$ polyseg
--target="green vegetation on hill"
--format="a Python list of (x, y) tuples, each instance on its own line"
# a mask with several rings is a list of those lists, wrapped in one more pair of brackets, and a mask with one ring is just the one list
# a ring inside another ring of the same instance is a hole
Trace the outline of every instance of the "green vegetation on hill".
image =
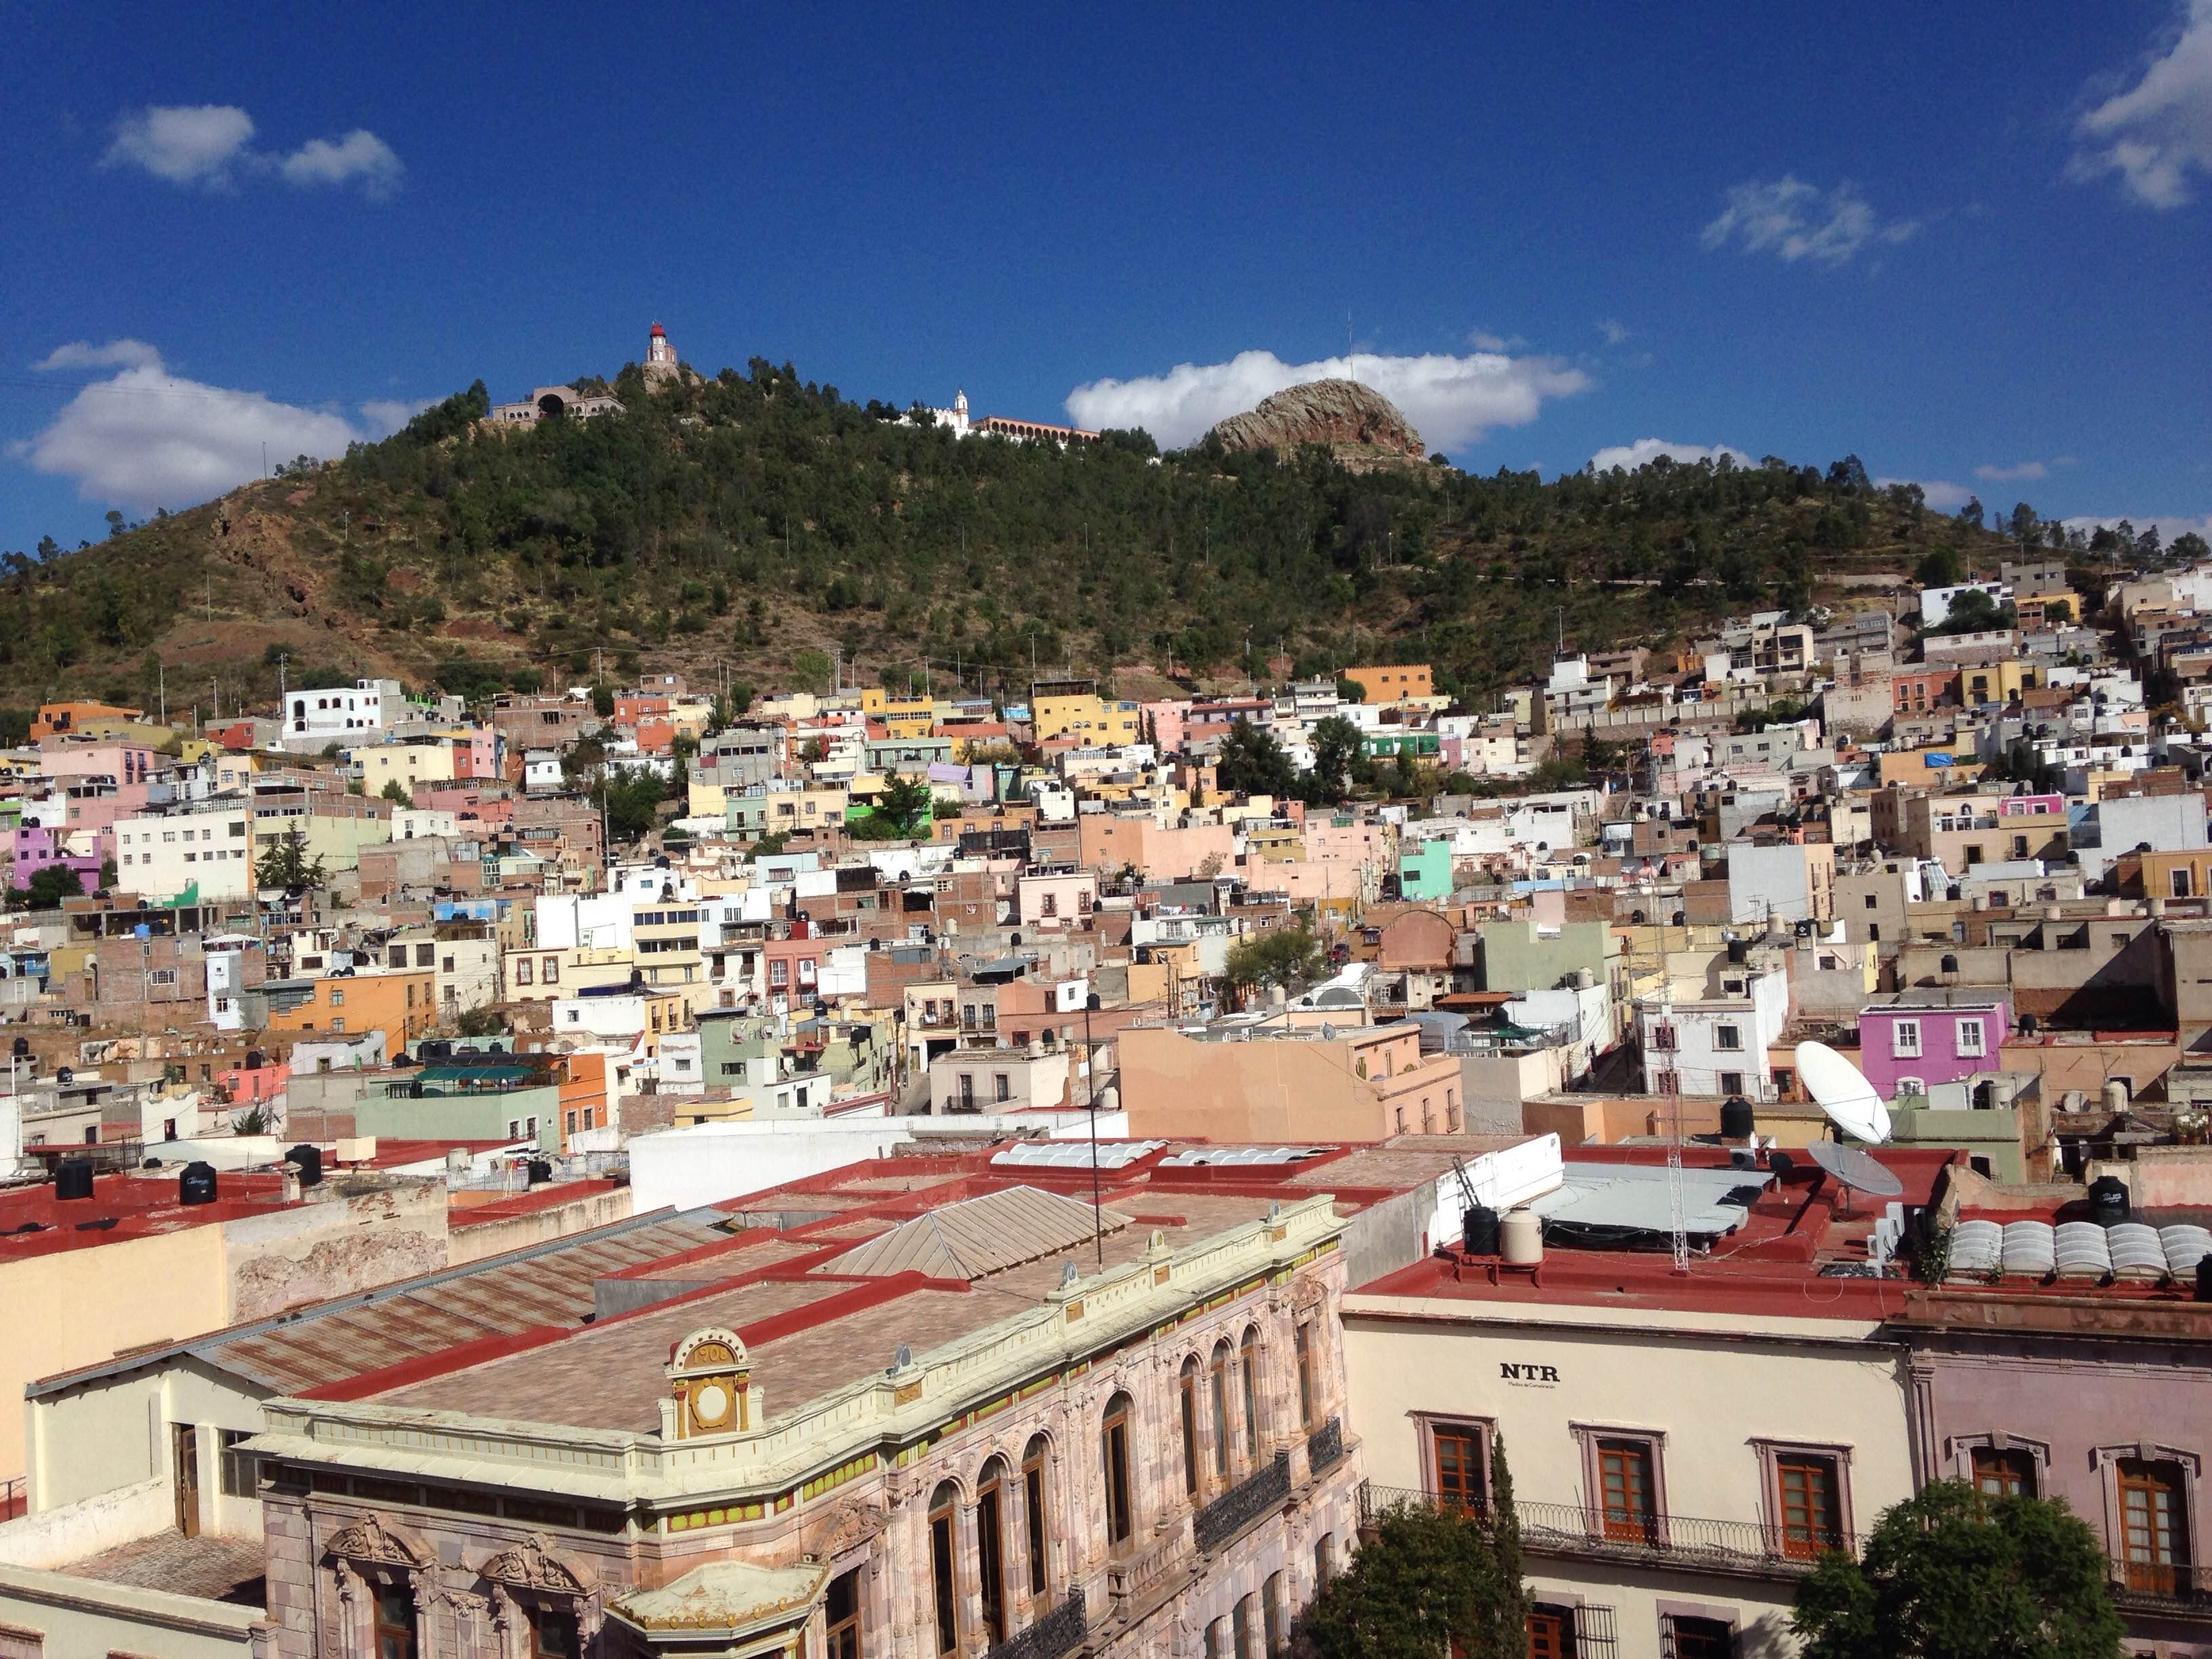
[(1477, 697), (1543, 670), (1559, 625), (1583, 648), (1681, 638), (1733, 609), (1804, 606), (1826, 574), (1910, 570), (1940, 548), (1987, 566), (2005, 544), (1975, 524), (1926, 512), (1912, 486), (1876, 489), (1855, 459), (1821, 468), (1657, 464), (1633, 475), (1468, 474), (1437, 465), (1351, 473), (1319, 452), (1158, 454), (1142, 433), (1071, 450), (952, 435), (878, 403), (862, 406), (757, 358), (749, 369), (648, 390), (634, 365), (611, 384), (625, 413), (496, 433), (475, 424), (489, 403), (481, 384), (426, 412), (392, 439), (134, 529), (82, 553), (7, 565), (23, 624), (0, 640), (0, 683), (41, 696), (65, 689), (143, 698), (160, 655), (176, 689), (179, 648), (223, 676), (225, 703), (274, 692), (280, 654), (291, 673), (385, 672), (467, 696), (655, 663), (702, 669), (719, 660), (750, 685), (827, 683), (833, 662), (887, 683), (1013, 686), (1066, 666), (1085, 674), (1139, 660), (1203, 677), (1265, 678), (1279, 647), (1307, 675), (1375, 659), (1434, 661), (1442, 686)]

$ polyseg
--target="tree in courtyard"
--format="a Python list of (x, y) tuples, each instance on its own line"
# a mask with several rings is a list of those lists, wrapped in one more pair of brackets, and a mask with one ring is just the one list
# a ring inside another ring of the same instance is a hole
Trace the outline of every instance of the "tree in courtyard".
[(289, 894), (297, 894), (321, 886), (326, 878), (325, 861), (319, 855), (309, 858), (306, 833), (295, 827), (278, 837), (256, 860), (257, 884), (262, 888), (281, 890)]
[(1799, 1590), (1793, 1622), (1807, 1659), (2118, 1659), (2124, 1626), (2110, 1602), (2107, 1564), (2097, 1537), (2063, 1502), (2022, 1497), (1990, 1498), (1963, 1481), (1938, 1481), (1885, 1512), (1869, 1540), (1863, 1563), (1839, 1551), (1827, 1553)]
[(635, 842), (652, 828), (657, 819), (659, 805), (663, 797), (664, 781), (651, 769), (611, 767), (603, 769), (590, 793), (594, 804), (604, 808), (609, 837), (618, 842)]
[(1522, 1551), (1503, 1437), (1492, 1440), (1491, 1505), (1478, 1511), (1402, 1504), (1383, 1510), (1347, 1568), (1321, 1591), (1299, 1624), (1299, 1646), (1317, 1659), (1436, 1659), (1449, 1652), (1470, 1659), (1522, 1659), (1529, 1651), (1527, 1626), (1531, 1598), (1522, 1576)]
[(394, 779), (387, 781), (380, 793), (382, 799), (388, 800), (403, 808), (412, 808), (413, 803), (410, 793), (398, 780)]
[(55, 865), (39, 869), (31, 875), (27, 884), (27, 908), (36, 910), (57, 909), (64, 897), (80, 896), (83, 890), (81, 877), (77, 870), (69, 866)]
[(911, 834), (918, 824), (926, 825), (933, 817), (934, 797), (929, 783), (921, 777), (905, 777), (893, 770), (887, 778), (885, 788), (873, 808), (878, 817), (888, 820), (902, 836)]
[(1358, 727), (1343, 716), (1330, 716), (1316, 722), (1310, 737), (1316, 761), (1307, 776), (1307, 799), (1314, 804), (1334, 805), (1345, 799), (1354, 765), (1361, 755), (1361, 736)]
[(1261, 987), (1288, 987), (1298, 980), (1310, 978), (1319, 970), (1322, 955), (1320, 942), (1304, 927), (1277, 928), (1233, 945), (1227, 955), (1224, 975), (1234, 993), (1240, 996)]

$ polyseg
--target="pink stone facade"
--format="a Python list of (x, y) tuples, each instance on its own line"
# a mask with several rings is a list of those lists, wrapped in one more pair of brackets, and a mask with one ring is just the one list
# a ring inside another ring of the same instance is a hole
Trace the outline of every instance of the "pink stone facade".
[[(1347, 1560), (1355, 1540), (1358, 1455), (1343, 1439), (1342, 1256), (1330, 1247), (1224, 1298), (1165, 1317), (1148, 1332), (1037, 1377), (1010, 1378), (910, 1445), (875, 1447), (781, 1493), (718, 1492), (693, 1480), (683, 1497), (633, 1496), (627, 1507), (563, 1495), (624, 1464), (613, 1435), (549, 1427), (542, 1439), (544, 1471), (585, 1477), (532, 1484), (527, 1465), (487, 1487), (488, 1463), (454, 1458), (450, 1480), (417, 1452), (405, 1473), (374, 1472), (353, 1428), (332, 1437), (328, 1466), (272, 1457), (264, 1467), (269, 1609), (282, 1659), (374, 1655), (379, 1611), (406, 1613), (419, 1654), (444, 1659), (526, 1659), (544, 1620), (556, 1641), (573, 1627), (580, 1653), (599, 1658), (697, 1650), (697, 1632), (651, 1632), (623, 1617), (624, 1593), (659, 1588), (712, 1561), (789, 1569), (811, 1559), (825, 1571), (814, 1600), (793, 1611), (781, 1652), (933, 1659), (941, 1652), (982, 1656), (1048, 1618), (1058, 1622), (1024, 1644), (1038, 1659), (1075, 1650), (1114, 1656), (1200, 1652), (1210, 1625), (1224, 1653), (1241, 1601), (1253, 1631), (1287, 1627), (1330, 1564)], [(1127, 1528), (1112, 1536), (1115, 1445), (1127, 1459)], [(831, 1645), (830, 1609), (857, 1613), (857, 1648)], [(1030, 1493), (1043, 1497), (1042, 1561), (1030, 1559)], [(939, 1646), (939, 1585), (950, 1582), (951, 1646)], [(372, 1405), (361, 1425), (373, 1441), (395, 1414)], [(1186, 1467), (1185, 1376), (1197, 1466)], [(1005, 1589), (986, 1604), (986, 1560)], [(1000, 1545), (990, 1552), (982, 1535), (995, 1513)], [(1109, 1413), (1127, 1429), (1109, 1442)]]

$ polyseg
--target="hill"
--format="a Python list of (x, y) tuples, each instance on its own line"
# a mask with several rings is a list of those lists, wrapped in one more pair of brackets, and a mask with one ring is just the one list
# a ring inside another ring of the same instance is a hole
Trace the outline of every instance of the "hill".
[(1207, 440), (1229, 451), (1295, 449), (1308, 444), (1321, 444), (1340, 464), (1354, 471), (1419, 464), (1426, 455), (1424, 442), (1395, 404), (1376, 389), (1347, 380), (1324, 380), (1295, 386), (1263, 399), (1255, 409), (1216, 424)]
[(1804, 605), (1832, 578), (1906, 570), (1939, 545), (1991, 563), (2005, 542), (1923, 508), (1911, 486), (1877, 489), (1854, 459), (1827, 466), (1655, 464), (1632, 475), (1469, 474), (1438, 464), (1351, 471), (1319, 445), (1234, 451), (1214, 441), (1162, 458), (1140, 432), (1073, 448), (967, 439), (755, 359), (748, 370), (647, 386), (634, 365), (611, 383), (625, 412), (496, 433), (476, 424), (489, 403), (480, 384), (335, 463), (307, 463), (73, 554), (4, 561), (17, 625), (0, 635), (0, 702), (81, 693), (145, 702), (166, 663), (172, 708), (215, 695), (226, 710), (274, 697), (282, 654), (292, 683), (380, 672), (465, 694), (657, 666), (764, 687), (827, 681), (836, 657), (848, 678), (1013, 687), (1039, 671), (1101, 672), (1140, 659), (1181, 675), (1243, 679), (1280, 648), (1303, 674), (1377, 658), (1436, 662), (1443, 685), (1475, 697), (1543, 669), (1560, 622), (1584, 648), (1681, 638), (1733, 609)]

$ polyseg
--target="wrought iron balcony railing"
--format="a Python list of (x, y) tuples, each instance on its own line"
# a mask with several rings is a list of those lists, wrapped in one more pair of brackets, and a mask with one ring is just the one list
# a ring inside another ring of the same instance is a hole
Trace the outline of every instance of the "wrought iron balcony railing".
[[(1596, 1507), (1517, 1501), (1515, 1505), (1523, 1550), (1534, 1553), (1660, 1565), (1668, 1564), (1788, 1577), (1809, 1572), (1830, 1550), (1857, 1555), (1863, 1541), (1855, 1535), (1832, 1529), (1676, 1516), (1624, 1513)], [(1364, 1484), (1361, 1499), (1363, 1523), (1398, 1504), (1459, 1508), (1482, 1517), (1487, 1511), (1419, 1491), (1376, 1486)]]
[(1289, 1452), (1279, 1450), (1271, 1462), (1200, 1510), (1194, 1524), (1194, 1539), (1198, 1549), (1209, 1552), (1220, 1547), (1269, 1510), (1287, 1501), (1291, 1489)]
[(2212, 1565), (2191, 1563), (2152, 1563), (2114, 1559), (2109, 1565), (2114, 1605), (2127, 1610), (2212, 1619)]
[(1080, 1589), (1071, 1591), (1066, 1601), (1036, 1622), (990, 1650), (986, 1659), (1058, 1659), (1081, 1644), (1087, 1632), (1085, 1597)]

